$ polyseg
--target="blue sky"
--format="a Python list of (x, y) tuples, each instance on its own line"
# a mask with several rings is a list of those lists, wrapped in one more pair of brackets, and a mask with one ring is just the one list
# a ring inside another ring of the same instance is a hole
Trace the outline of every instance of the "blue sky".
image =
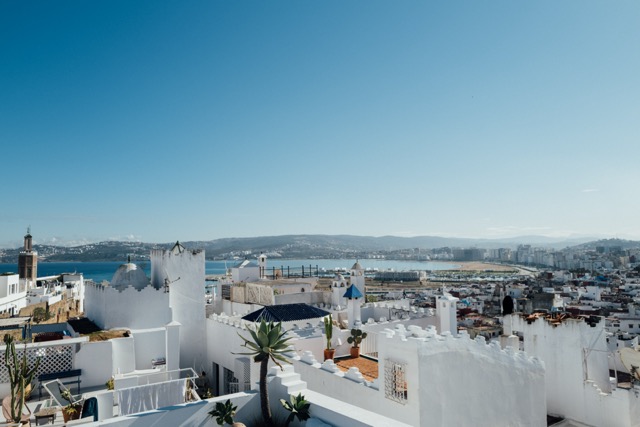
[(72, 243), (113, 239), (133, 239), (151, 242), (288, 234), (429, 235), (468, 237), (501, 237), (533, 234), (555, 236), (583, 235), (640, 239), (638, 226), (640, 166), (640, 2), (634, 1), (328, 1), (149, 1), (4, 1), (0, 3), (0, 130), (5, 205), (0, 214), (0, 246), (18, 247), (29, 224), (36, 243)]

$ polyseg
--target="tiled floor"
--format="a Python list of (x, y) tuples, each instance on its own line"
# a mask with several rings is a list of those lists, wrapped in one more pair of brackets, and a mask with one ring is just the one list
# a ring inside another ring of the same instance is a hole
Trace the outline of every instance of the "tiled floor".
[(372, 359), (362, 357), (356, 358), (348, 358), (335, 360), (336, 365), (342, 370), (346, 372), (351, 367), (357, 367), (360, 371), (366, 380), (371, 381), (378, 378), (378, 362)]

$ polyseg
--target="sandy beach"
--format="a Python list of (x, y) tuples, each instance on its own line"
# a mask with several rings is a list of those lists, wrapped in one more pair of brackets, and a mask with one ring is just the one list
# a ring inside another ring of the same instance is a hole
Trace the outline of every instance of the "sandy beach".
[(516, 271), (517, 267), (504, 265), (487, 263), (483, 262), (474, 261), (470, 262), (453, 262), (456, 264), (461, 266), (453, 270), (466, 271), (487, 271), (485, 270), (505, 272), (512, 271)]

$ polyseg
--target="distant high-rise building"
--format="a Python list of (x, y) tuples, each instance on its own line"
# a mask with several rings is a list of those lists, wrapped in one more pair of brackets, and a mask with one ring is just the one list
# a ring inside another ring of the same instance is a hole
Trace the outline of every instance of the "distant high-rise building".
[(33, 250), (32, 241), (32, 237), (30, 233), (30, 228), (29, 226), (27, 233), (24, 237), (24, 249), (20, 252), (18, 262), (18, 267), (19, 279), (25, 279), (35, 284), (37, 277), (37, 252)]
[(485, 256), (485, 250), (477, 248), (466, 248), (464, 249), (458, 248), (453, 249), (453, 259), (457, 261), (482, 261)]

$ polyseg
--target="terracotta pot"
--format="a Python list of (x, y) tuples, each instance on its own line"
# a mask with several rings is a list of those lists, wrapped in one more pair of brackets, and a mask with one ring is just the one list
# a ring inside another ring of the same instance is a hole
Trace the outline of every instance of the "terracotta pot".
[(335, 349), (324, 349), (324, 359), (325, 361), (330, 359), (333, 360), (335, 355)]
[(63, 409), (62, 411), (63, 415), (64, 422), (66, 423), (70, 420), (75, 420), (80, 418), (82, 407), (81, 405), (74, 405), (72, 406), (76, 409), (73, 413), (69, 413)]
[(358, 347), (351, 347), (350, 350), (350, 354), (352, 358), (358, 358), (360, 355), (360, 348)]

